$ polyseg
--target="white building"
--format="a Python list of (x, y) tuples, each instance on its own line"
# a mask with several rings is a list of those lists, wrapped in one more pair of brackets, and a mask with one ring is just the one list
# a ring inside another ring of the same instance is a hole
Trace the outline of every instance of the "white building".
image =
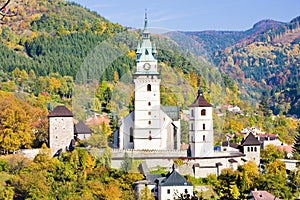
[(174, 170), (166, 176), (158, 185), (158, 200), (167, 200), (176, 199), (180, 197), (182, 195), (188, 195), (192, 196), (193, 194), (193, 185), (190, 183), (175, 170)]
[(203, 96), (202, 92), (200, 89), (198, 92), (198, 96), (194, 103), (189, 106), (190, 113), (189, 128), (189, 139), (190, 143), (191, 157), (204, 157), (213, 155), (214, 151), (214, 143), (213, 134), (214, 136), (213, 128), (212, 105), (207, 102)]
[(151, 44), (150, 35), (147, 25), (147, 17), (146, 15), (144, 29), (142, 35), (142, 45), (139, 44), (136, 52), (136, 72), (134, 73), (135, 95), (135, 103), (134, 101), (135, 110), (124, 118), (118, 131), (116, 131), (114, 136), (115, 140), (115, 147), (122, 149), (147, 150), (176, 150), (180, 148), (180, 119), (179, 108), (175, 106), (168, 106), (162, 107), (160, 103), (160, 82), (161, 82), (156, 56), (156, 46)]

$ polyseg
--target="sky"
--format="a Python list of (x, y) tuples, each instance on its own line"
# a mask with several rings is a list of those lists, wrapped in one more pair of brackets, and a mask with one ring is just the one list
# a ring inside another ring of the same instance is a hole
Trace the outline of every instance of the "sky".
[(264, 19), (271, 19), (283, 22), (288, 22), (300, 14), (300, 0), (184, 0), (105, 0), (70, 0), (97, 12), (97, 13), (114, 23), (118, 23), (126, 27), (143, 28), (143, 22), (145, 9), (147, 9), (149, 27), (156, 27), (179, 31), (191, 31), (214, 30), (246, 30), (251, 28), (257, 22)]

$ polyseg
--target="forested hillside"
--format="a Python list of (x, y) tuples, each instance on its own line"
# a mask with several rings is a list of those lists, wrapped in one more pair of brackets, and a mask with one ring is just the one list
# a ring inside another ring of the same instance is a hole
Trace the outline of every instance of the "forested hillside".
[[(42, 106), (50, 108), (58, 104), (66, 104), (74, 113), (77, 119), (84, 120), (94, 112), (109, 113), (115, 122), (133, 109), (132, 74), (135, 69), (135, 48), (140, 37), (138, 31), (128, 30), (120, 25), (112, 23), (95, 13), (83, 8), (79, 5), (61, 0), (49, 1), (34, 0), (30, 1), (11, 2), (6, 9), (17, 14), (15, 16), (3, 18), (3, 22), (0, 27), (1, 32), (0, 57), (1, 61), (0, 70), (1, 81), (0, 86), (2, 91), (23, 93), (27, 95), (26, 101), (32, 102), (36, 98), (50, 98)], [(216, 69), (202, 58), (198, 58), (182, 49), (175, 42), (164, 36), (152, 35), (152, 38), (158, 49), (159, 69), (162, 75), (161, 100), (163, 105), (177, 105), (184, 109), (193, 101), (200, 86), (202, 87), (208, 100), (213, 102), (215, 106), (230, 102), (233, 104), (240, 103), (235, 83), (228, 84), (229, 77), (225, 80), (223, 75), (219, 73)], [(141, 17), (141, 26), (144, 21)], [(79, 96), (83, 93), (83, 99)]]
[(221, 31), (195, 32), (190, 32), (184, 33), (201, 43), (204, 49), (208, 52), (209, 58), (221, 71), (227, 74), (238, 82), (241, 95), (245, 98), (252, 98), (258, 103), (261, 99), (262, 94), (269, 99), (269, 106), (273, 111), (274, 114), (294, 114), (299, 113), (299, 72), (298, 70), (300, 57), (299, 50), (300, 33), (299, 26), (299, 16), (288, 23), (283, 23), (270, 20), (264, 20), (254, 25), (253, 28), (246, 31), (232, 32)]

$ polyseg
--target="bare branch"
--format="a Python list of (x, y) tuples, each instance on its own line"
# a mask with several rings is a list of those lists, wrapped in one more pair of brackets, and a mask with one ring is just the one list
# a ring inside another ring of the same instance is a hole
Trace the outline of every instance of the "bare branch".
[(11, 0), (7, 0), (5, 4), (0, 8), (1, 13), (3, 9), (7, 7), (6, 6), (10, 3)]
[(7, 0), (0, 8), (0, 24), (4, 24), (5, 23), (3, 19), (6, 17), (12, 17), (17, 15), (16, 13), (12, 13), (10, 10), (6, 11), (6, 9), (8, 5), (11, 1), (12, 0)]

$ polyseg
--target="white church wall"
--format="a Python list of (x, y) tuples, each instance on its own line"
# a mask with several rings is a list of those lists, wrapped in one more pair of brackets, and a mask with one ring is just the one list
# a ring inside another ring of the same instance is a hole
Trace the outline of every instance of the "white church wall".
[(151, 111), (156, 110), (156, 111), (160, 110), (160, 103), (156, 101), (151, 101), (151, 104), (150, 106), (149, 103), (150, 101), (146, 100), (144, 101), (138, 101), (138, 104), (136, 101), (135, 106), (135, 110), (139, 110), (144, 111), (153, 110)]
[(133, 112), (128, 115), (122, 120), (122, 123), (120, 127), (119, 132), (120, 149), (132, 149), (133, 147), (133, 142), (130, 142), (130, 129), (131, 127), (133, 131), (134, 126), (133, 121)]
[(145, 119), (140, 119), (135, 121), (135, 125), (136, 129), (138, 129), (145, 128), (149, 130), (151, 129), (160, 128), (161, 126), (161, 124), (159, 119), (149, 119), (143, 120)]
[(154, 110), (146, 109), (148, 110), (143, 110), (137, 111), (136, 110), (135, 115), (138, 119), (142, 119), (144, 120), (146, 119), (148, 120), (151, 119), (149, 120), (154, 119), (159, 119), (160, 117), (160, 111), (158, 110)]

